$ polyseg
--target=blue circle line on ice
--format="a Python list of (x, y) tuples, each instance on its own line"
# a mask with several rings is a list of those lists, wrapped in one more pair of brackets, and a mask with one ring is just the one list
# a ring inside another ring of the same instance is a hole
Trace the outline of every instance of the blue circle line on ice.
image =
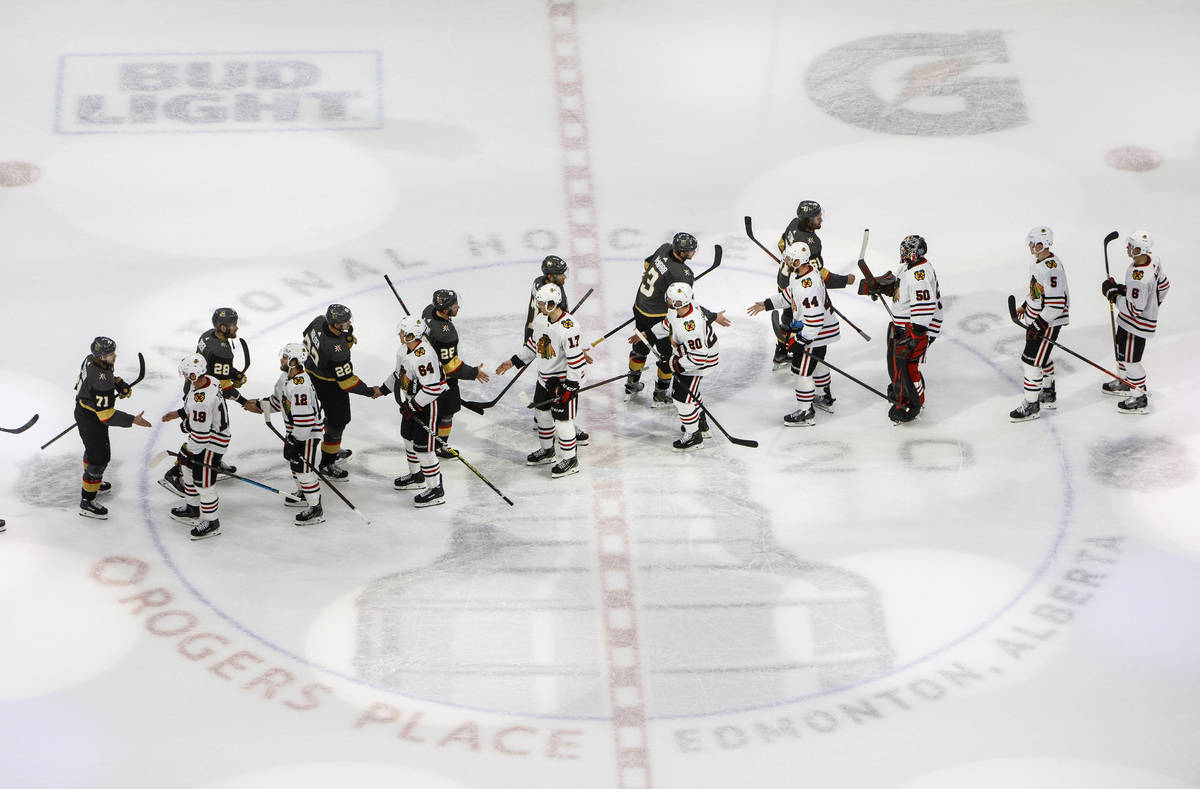
[[(797, 704), (849, 691), (910, 670), (937, 658), (977, 635), (1009, 612), (1029, 593), (1045, 574), (1054, 560), (1064, 539), (1073, 510), (1074, 492), (1071, 482), (1071, 469), (1063, 440), (1053, 421), (1046, 423), (1059, 454), (1062, 483), (1062, 508), (1056, 533), (1045, 557), (1024, 586), (1008, 601), (992, 614), (970, 630), (931, 652), (882, 674), (834, 689), (776, 701), (769, 704), (684, 715), (650, 715), (651, 720), (693, 719), (750, 712)], [(443, 706), (492, 714), (511, 715), (530, 719), (609, 721), (611, 716), (533, 714), (454, 703), (441, 698), (427, 698), (397, 691), (312, 661), (256, 633), (216, 604), (185, 575), (173, 559), (154, 524), (149, 501), (149, 461), (162, 422), (153, 425), (143, 456), (140, 485), (143, 514), (152, 542), (172, 573), (200, 602), (228, 624), (254, 641), (309, 668), (352, 683), (393, 695)], [(515, 260), (505, 262), (468, 266), (402, 277), (397, 283), (441, 277), (451, 274), (520, 265), (527, 266), (541, 261)], [(1019, 391), (1019, 381), (986, 356), (960, 340), (948, 338), (949, 343), (967, 352)], [(327, 301), (323, 300), (283, 318), (260, 330), (269, 332), (321, 308)], [(332, 297), (341, 302), (366, 294), (385, 290), (387, 285), (373, 285)], [(640, 262), (641, 258), (628, 258)]]

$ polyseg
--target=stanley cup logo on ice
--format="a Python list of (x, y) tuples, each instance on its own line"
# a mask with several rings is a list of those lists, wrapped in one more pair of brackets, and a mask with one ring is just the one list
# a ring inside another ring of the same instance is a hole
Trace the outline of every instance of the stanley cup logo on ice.
[(64, 133), (315, 130), (380, 128), (381, 116), (379, 99), (381, 63), (377, 52), (205, 53), (126, 55), (64, 55), (60, 61), (57, 131)]

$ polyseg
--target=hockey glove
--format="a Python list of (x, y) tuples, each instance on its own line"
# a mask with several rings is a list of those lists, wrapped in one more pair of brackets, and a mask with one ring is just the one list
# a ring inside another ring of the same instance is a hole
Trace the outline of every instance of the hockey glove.
[(868, 293), (874, 301), (881, 297), (891, 297), (895, 291), (899, 279), (889, 270), (882, 275), (875, 278), (873, 282), (868, 287)]
[(1111, 276), (1102, 283), (1102, 293), (1112, 304), (1119, 295), (1126, 295), (1126, 286), (1123, 284), (1118, 284)]
[(555, 400), (551, 406), (551, 413), (553, 418), (560, 421), (568, 419), (570, 415), (570, 405), (578, 397), (579, 382), (563, 379), (558, 385), (555, 394)]
[(400, 401), (399, 405), (402, 416), (406, 419), (411, 419), (415, 418), (419, 409), (411, 398), (405, 398)]
[(234, 370), (234, 374), (231, 379), (232, 384), (234, 388), (239, 388), (245, 385), (247, 380), (243, 371)]
[(673, 356), (670, 361), (670, 365), (672, 372), (678, 375), (682, 375), (686, 373), (681, 362), (682, 358), (678, 356)]
[(1045, 335), (1049, 329), (1049, 325), (1044, 319), (1039, 316), (1034, 316), (1031, 325), (1034, 330), (1039, 334)]
[(132, 392), (132, 387), (121, 378), (117, 377), (114, 382), (114, 388), (116, 393), (119, 398), (127, 398), (131, 396)]
[(285, 439), (285, 444), (283, 454), (284, 459), (292, 463), (300, 463), (303, 453), (303, 444), (292, 435), (288, 435)]

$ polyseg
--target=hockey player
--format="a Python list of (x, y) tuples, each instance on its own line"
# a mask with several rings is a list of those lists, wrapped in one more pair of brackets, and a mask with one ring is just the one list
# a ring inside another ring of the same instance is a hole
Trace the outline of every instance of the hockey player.
[(535, 403), (547, 403), (538, 407), (535, 418), (538, 428), (540, 448), (527, 457), (527, 465), (539, 465), (552, 462), (555, 458), (555, 436), (558, 444), (558, 461), (552, 468), (552, 477), (557, 478), (578, 472), (577, 447), (574, 419), (576, 414), (578, 393), (587, 362), (579, 326), (570, 314), (561, 308), (562, 294), (558, 285), (548, 282), (537, 291), (536, 298), (539, 314), (535, 319), (532, 334), (520, 351), (497, 366), (496, 375), (502, 375), (514, 367), (521, 367), (538, 358), (538, 382), (535, 392)]
[(1069, 293), (1065, 269), (1052, 250), (1053, 232), (1046, 226), (1037, 226), (1027, 233), (1028, 248), (1034, 258), (1031, 264), (1028, 296), (1016, 313), (1019, 318), (1028, 318), (1026, 341), (1021, 358), (1024, 370), (1024, 399), (1021, 405), (1008, 414), (1013, 422), (1027, 421), (1039, 418), (1042, 405), (1051, 410), (1056, 407), (1056, 394), (1054, 380), (1054, 364), (1050, 357), (1053, 346), (1051, 342), (1057, 340), (1061, 330), (1069, 321)]
[(110, 426), (127, 427), (134, 425), (146, 427), (151, 426), (140, 411), (136, 416), (115, 408), (116, 399), (130, 397), (131, 386), (113, 373), (118, 347), (110, 337), (98, 336), (91, 342), (89, 355), (83, 360), (75, 389), (74, 418), (84, 446), (82, 488), (79, 515), (104, 520), (108, 515), (107, 508), (96, 503), (97, 494), (110, 492), (111, 485), (103, 480), (103, 473), (111, 458), (111, 451), (108, 430)]
[[(665, 319), (651, 328), (652, 340), (668, 340), (674, 351), (667, 362), (674, 373), (672, 398), (680, 418), (682, 436), (671, 444), (676, 451), (686, 451), (701, 447), (708, 424), (700, 408), (699, 388), (702, 377), (716, 370), (719, 359), (719, 343), (711, 324), (727, 326), (731, 323), (722, 313), (714, 313), (702, 306), (695, 306), (692, 285), (677, 281), (667, 287), (665, 299), (668, 310)], [(640, 338), (636, 335), (628, 339), (630, 343), (639, 342)]]
[(192, 472), (183, 479), (187, 497), (185, 503), (172, 509), (170, 514), (173, 519), (193, 527), (190, 533), (192, 540), (201, 540), (219, 534), (221, 525), (218, 515), (219, 500), (214, 487), (221, 460), (230, 443), (230, 425), (226, 403), (219, 381), (207, 373), (208, 365), (201, 355), (194, 353), (182, 358), (178, 366), (179, 372), (191, 385), (184, 395), (182, 408), (163, 414), (163, 423), (182, 418), (188, 434), (187, 449), (187, 464)]
[[(235, 400), (245, 407), (248, 400), (237, 389), (246, 382), (244, 370), (240, 371), (234, 365), (235, 358), (231, 341), (237, 338), (239, 316), (233, 307), (221, 307), (214, 310), (211, 320), (213, 328), (206, 331), (198, 338), (196, 351), (208, 364), (207, 374), (217, 379), (224, 397)], [(175, 463), (158, 482), (161, 486), (181, 497), (186, 497), (182, 476), (181, 461), (177, 458)], [(222, 460), (221, 473), (236, 473), (236, 466), (225, 464)], [(184, 389), (185, 395), (188, 385), (185, 380)]]
[(783, 298), (776, 296), (753, 304), (746, 310), (750, 315), (787, 306), (791, 308), (792, 318), (787, 342), (791, 356), (791, 370), (796, 377), (794, 390), (798, 408), (784, 417), (784, 424), (790, 426), (812, 426), (815, 420), (814, 406), (832, 414), (836, 400), (831, 394), (829, 369), (822, 364), (829, 344), (840, 339), (840, 323), (827, 298), (823, 271), (814, 264), (811, 251), (804, 242), (795, 242), (784, 249), (783, 258), (791, 273)]
[(283, 412), (286, 431), (284, 458), (289, 462), (291, 473), (298, 486), (294, 501), (287, 501), (285, 505), (305, 508), (293, 518), (297, 526), (318, 524), (324, 522), (320, 481), (315, 471), (319, 463), (319, 451), (324, 432), (324, 413), (311, 380), (304, 368), (307, 353), (302, 343), (292, 341), (280, 350), (279, 368), (281, 373), (270, 396), (252, 400), (256, 412), (268, 415), (277, 412)]
[[(458, 332), (451, 319), (459, 313), (460, 303), (456, 291), (448, 289), (438, 289), (433, 294), (431, 303), (423, 310), (422, 318), (425, 322), (428, 339), (435, 351), (447, 378), (447, 388), (439, 398), (436, 431), (443, 442), (448, 443), (453, 417), (461, 408), (459, 380), (475, 380), (486, 383), (490, 378), (482, 368), (464, 363), (458, 356)], [(452, 460), (455, 456), (441, 445), (436, 448), (437, 457)]]
[(1138, 231), (1127, 238), (1127, 253), (1131, 260), (1123, 283), (1119, 284), (1111, 276), (1102, 283), (1102, 292), (1117, 309), (1117, 332), (1115, 341), (1118, 366), (1123, 378), (1135, 385), (1136, 391), (1122, 381), (1113, 380), (1102, 385), (1104, 393), (1125, 398), (1118, 405), (1120, 413), (1143, 414), (1149, 411), (1145, 369), (1141, 362), (1147, 340), (1153, 336), (1156, 330), (1160, 307), (1171, 285), (1160, 261), (1151, 255), (1153, 240), (1146, 231)]
[(892, 380), (890, 392), (898, 399), (889, 412), (889, 419), (898, 424), (909, 422), (917, 417), (925, 401), (925, 386), (919, 367), (924, 360), (928, 344), (939, 335), (942, 323), (942, 306), (937, 277), (932, 266), (926, 259), (927, 243), (920, 235), (908, 235), (901, 242), (901, 270), (890, 295), (894, 303), (891, 309), (893, 318), (889, 342), (889, 370)]
[(352, 451), (341, 449), (341, 441), (345, 428), (351, 420), (350, 393), (376, 398), (382, 395), (378, 387), (369, 387), (355, 374), (351, 360), (351, 348), (356, 341), (351, 323), (352, 315), (350, 309), (340, 304), (330, 304), (324, 315), (316, 316), (304, 331), (303, 340), (308, 357), (304, 364), (312, 379), (322, 407), (326, 415), (326, 426), (319, 469), (325, 476), (335, 479), (345, 479), (349, 473), (336, 462), (351, 457)]
[[(541, 263), (541, 274), (533, 280), (531, 289), (524, 336), (527, 341), (532, 333), (532, 324), (538, 314), (536, 296), (537, 291), (543, 284), (552, 283), (558, 286), (561, 292), (563, 301), (561, 308), (569, 313), (569, 300), (565, 290), (565, 283), (568, 277), (568, 267), (566, 262), (560, 257), (553, 255), (547, 255)], [(587, 446), (589, 441), (589, 434), (585, 431), (576, 426), (576, 440), (577, 446)]]
[[(803, 242), (810, 250), (810, 264), (823, 271), (822, 243), (815, 231), (821, 228), (823, 221), (823, 212), (819, 202), (811, 200), (803, 200), (798, 205), (795, 218), (788, 224), (778, 242), (778, 248), (782, 254), (790, 244)], [(773, 365), (780, 366), (787, 363), (791, 353), (787, 345), (790, 333), (789, 328), (793, 320), (793, 314), (787, 295), (792, 268), (785, 260), (781, 260), (777, 272), (777, 288), (784, 305), (780, 313), (778, 325), (776, 329), (776, 346), (773, 358)]]
[(409, 473), (394, 480), (393, 487), (398, 490), (425, 489), (413, 498), (416, 508), (444, 504), (444, 490), (440, 466), (435, 450), (435, 435), (440, 399), (448, 387), (446, 375), (437, 353), (426, 337), (427, 326), (422, 318), (410, 314), (401, 320), (396, 329), (402, 344), (398, 351), (395, 369), (388, 381), (378, 388), (385, 394), (393, 392), (402, 416), (401, 433), (404, 443)]
[[(692, 234), (682, 232), (676, 234), (670, 243), (663, 244), (644, 261), (644, 271), (633, 308), (635, 328), (644, 335), (666, 317), (665, 293), (668, 286), (676, 281), (692, 285), (696, 277), (687, 262), (693, 258), (698, 247), (698, 241)], [(668, 340), (662, 340), (658, 348), (658, 373), (653, 398), (654, 407), (671, 404), (670, 388), (672, 374), (667, 361), (671, 354)], [(629, 358), (629, 371), (625, 385), (626, 400), (630, 399), (645, 387), (639, 380), (651, 349), (639, 340), (633, 344)]]

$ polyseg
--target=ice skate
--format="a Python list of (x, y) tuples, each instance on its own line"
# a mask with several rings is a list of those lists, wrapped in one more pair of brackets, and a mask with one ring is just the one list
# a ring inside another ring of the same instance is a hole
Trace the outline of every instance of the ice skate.
[(699, 430), (690, 434), (686, 434), (682, 437), (673, 441), (672, 446), (675, 451), (680, 452), (684, 452), (697, 449), (702, 448), (703, 444), (703, 437)]
[(786, 426), (812, 426), (815, 422), (815, 413), (814, 408), (810, 407), (806, 409), (799, 409), (784, 416), (784, 422)]
[(814, 406), (828, 413), (834, 413), (836, 400), (832, 395), (827, 392), (827, 393), (819, 395), (814, 399)]
[(526, 463), (531, 466), (542, 465), (553, 461), (555, 452), (553, 447), (541, 448), (531, 453), (527, 456)]
[(435, 506), (440, 505), (445, 503), (444, 492), (443, 488), (440, 484), (436, 486), (428, 489), (414, 497), (414, 505), (419, 508)]
[(419, 472), (415, 472), (395, 478), (393, 482), (393, 488), (396, 490), (411, 490), (420, 489), (424, 487), (423, 475)]
[(340, 480), (345, 479), (349, 476), (347, 471), (340, 466), (335, 462), (323, 463), (319, 465), (318, 471), (327, 478)]
[(79, 511), (80, 516), (98, 519), (108, 519), (108, 511), (106, 507), (97, 504), (92, 500), (81, 499)]
[(579, 469), (578, 461), (576, 457), (570, 457), (562, 460), (552, 467), (552, 478), (558, 478), (572, 474), (578, 473)]
[(288, 507), (299, 508), (305, 508), (309, 506), (304, 493), (301, 491), (295, 491), (284, 497), (284, 505)]
[(1023, 401), (1019, 407), (1011, 411), (1009, 415), (1012, 422), (1020, 422), (1034, 420), (1040, 418), (1040, 406), (1039, 402)]
[(588, 433), (582, 430), (577, 429), (575, 437), (577, 446), (587, 446), (590, 438)]
[(652, 408), (657, 408), (666, 407), (672, 405), (672, 400), (669, 388), (660, 388), (656, 387), (653, 394)]
[(345, 461), (349, 459), (353, 456), (353, 450), (349, 449), (339, 449), (336, 455), (336, 461), (339, 462)]
[(1130, 397), (1118, 403), (1118, 408), (1122, 414), (1144, 414), (1148, 413), (1148, 396), (1144, 393), (1140, 395)]
[(97, 492), (99, 494), (109, 494), (112, 490), (112, 484), (106, 481), (102, 481), (99, 488)]
[(167, 471), (162, 478), (158, 479), (158, 484), (173, 494), (183, 498), (187, 495), (182, 482), (182, 470), (181, 466), (177, 465)]
[(300, 526), (316, 525), (324, 522), (323, 511), (322, 505), (316, 504), (297, 514), (294, 519), (295, 525)]
[(1041, 407), (1051, 410), (1056, 409), (1056, 395), (1055, 384), (1051, 383), (1048, 387), (1043, 388), (1039, 394), (1038, 402)]
[(170, 513), (170, 517), (177, 522), (190, 526), (198, 526), (200, 523), (200, 511), (197, 505), (184, 504), (171, 509)]
[(1101, 387), (1103, 393), (1114, 396), (1125, 398), (1129, 396), (1131, 389), (1124, 381), (1114, 379), (1104, 383)]
[(220, 523), (219, 519), (201, 521), (198, 525), (191, 529), (190, 534), (192, 540), (197, 541), (218, 535), (220, 532)]
[(627, 375), (627, 379), (624, 385), (624, 398), (627, 403), (630, 400), (644, 389), (644, 384), (639, 379), (640, 376), (632, 373)]

